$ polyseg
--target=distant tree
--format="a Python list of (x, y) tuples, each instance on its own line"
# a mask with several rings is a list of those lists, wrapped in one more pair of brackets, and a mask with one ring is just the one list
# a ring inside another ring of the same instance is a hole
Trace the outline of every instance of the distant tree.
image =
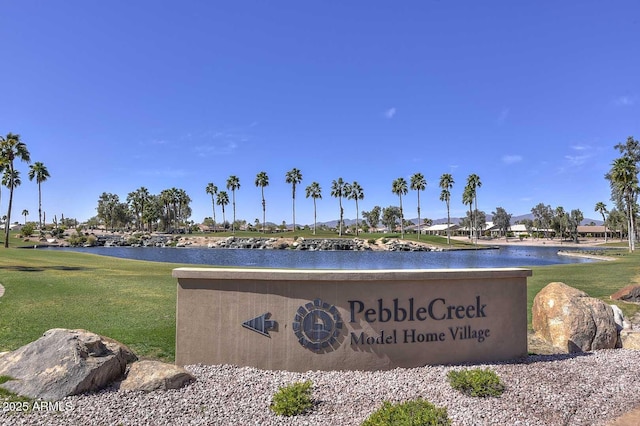
[(468, 224), (466, 221), (464, 226), (469, 229), (469, 239), (472, 239), (473, 235), (474, 224), (472, 208), (473, 204), (473, 192), (468, 184), (463, 191), (462, 197), (462, 201), (464, 205), (468, 205), (469, 209), (467, 213), (469, 219)]
[(343, 219), (344, 213), (341, 200), (346, 195), (345, 190), (347, 185), (341, 177), (336, 180), (332, 180), (331, 196), (339, 199), (340, 216), (339, 223), (339, 235), (342, 236), (343, 232)]
[(401, 232), (401, 238), (404, 238), (404, 219), (402, 201), (402, 196), (407, 194), (408, 190), (407, 183), (404, 178), (401, 177), (396, 179), (392, 183), (392, 192), (399, 197), (399, 201)]
[(381, 212), (381, 208), (378, 206), (374, 206), (370, 212), (363, 211), (362, 216), (366, 219), (369, 226), (371, 228), (370, 231), (375, 232), (380, 222)]
[(401, 213), (399, 207), (395, 206), (390, 206), (382, 209), (382, 222), (389, 230), (389, 232), (394, 232), (398, 221), (401, 217)]
[[(479, 176), (476, 174), (472, 174), (468, 176), (467, 183), (467, 188), (469, 188), (470, 193), (474, 199), (475, 207), (475, 211), (478, 211), (477, 194), (477, 189), (482, 186)], [(474, 227), (477, 231), (478, 227), (478, 219), (474, 214), (473, 221)], [(476, 238), (476, 244), (478, 236), (476, 231), (475, 240)]]
[(495, 212), (492, 212), (493, 220), (494, 224), (498, 227), (501, 233), (505, 236), (505, 240), (508, 240), (508, 233), (510, 229), (512, 215), (508, 213), (505, 209), (501, 207), (497, 207)]
[(223, 226), (226, 226), (225, 210), (225, 206), (229, 204), (229, 199), (228, 195), (226, 191), (221, 191), (218, 193), (218, 197), (216, 203), (221, 206), (223, 217)]
[(545, 238), (548, 238), (548, 230), (551, 225), (551, 221), (553, 217), (553, 214), (551, 206), (540, 203), (530, 210), (533, 215), (535, 220), (535, 225), (539, 234), (540, 230), (542, 229), (544, 233)]
[(41, 184), (47, 180), (50, 176), (50, 175), (45, 165), (41, 162), (36, 162), (30, 166), (28, 177), (31, 182), (35, 178), (38, 185), (38, 209), (39, 225), (39, 229), (42, 229), (42, 201)]
[(261, 188), (262, 202), (263, 219), (262, 226), (262, 232), (265, 233), (266, 221), (266, 203), (264, 195), (264, 188), (269, 185), (269, 178), (266, 172), (262, 171), (257, 174), (255, 181), (255, 185)]
[(363, 189), (357, 181), (354, 181), (349, 187), (349, 192), (346, 198), (355, 200), (356, 210), (356, 225), (355, 230), (356, 236), (359, 235), (359, 228), (358, 224), (359, 218), (359, 210), (358, 201), (364, 199), (364, 193)]
[(27, 209), (23, 209), (22, 212), (23, 217), (24, 215), (24, 223), (26, 226), (27, 220), (27, 216), (29, 215), (29, 211)]
[(425, 191), (427, 184), (427, 182), (422, 173), (416, 173), (411, 176), (410, 181), (410, 186), (411, 190), (415, 190), (417, 193), (417, 202), (418, 224), (418, 239), (420, 239), (421, 229), (420, 231), (421, 221), (421, 216), (420, 195), (420, 191)]
[(596, 203), (594, 211), (600, 213), (603, 219), (603, 222), (605, 234), (605, 245), (607, 242), (607, 220), (605, 215), (608, 214), (607, 208), (605, 203), (603, 202), (599, 202), (597, 203)]
[(97, 215), (102, 221), (105, 225), (105, 230), (110, 227), (112, 231), (115, 229), (116, 209), (118, 204), (120, 203), (118, 195), (110, 193), (103, 192), (98, 200)]
[(314, 206), (314, 222), (313, 235), (316, 235), (317, 213), (316, 199), (322, 199), (322, 193), (321, 187), (319, 183), (314, 181), (310, 185), (306, 187), (306, 198), (312, 198)]
[(7, 214), (7, 219), (5, 223), (5, 235), (4, 245), (7, 249), (9, 245), (9, 234), (14, 188), (20, 185), (19, 172), (14, 167), (14, 161), (17, 159), (29, 163), (30, 161), (30, 155), (26, 145), (21, 139), (20, 135), (9, 133), (4, 137), (0, 136), (0, 161), (3, 165), (4, 170), (3, 181), (3, 185), (9, 189), (9, 202)]
[(635, 211), (637, 198), (639, 190), (638, 185), (638, 168), (632, 155), (628, 155), (614, 160), (611, 170), (606, 176), (610, 181), (612, 192), (612, 200), (617, 200), (620, 206), (620, 210), (624, 210), (627, 218), (627, 222), (629, 241), (629, 251), (635, 251)]
[(440, 196), (440, 200), (446, 202), (447, 214), (447, 242), (450, 246), (450, 223), (451, 225), (450, 216), (450, 203), (451, 195), (450, 191), (455, 183), (451, 174), (445, 173), (440, 178), (439, 186), (442, 190)]
[(294, 233), (296, 229), (295, 208), (296, 188), (297, 184), (301, 183), (302, 179), (302, 175), (300, 169), (294, 168), (286, 173), (285, 182), (292, 185), (292, 207), (293, 225), (293, 229)]
[(561, 242), (564, 238), (564, 235), (566, 228), (567, 230), (568, 222), (567, 214), (562, 206), (557, 206), (552, 221), (552, 227), (560, 238)]
[(218, 188), (214, 183), (210, 182), (211, 183), (208, 183), (205, 189), (205, 192), (211, 196), (211, 198), (213, 214), (212, 221), (213, 219), (213, 227), (215, 233), (216, 215), (215, 206), (216, 202), (215, 197), (217, 196), (218, 192)]
[(626, 215), (615, 208), (611, 209), (607, 218), (607, 224), (606, 222), (607, 227), (617, 233), (619, 232), (620, 236), (620, 240), (621, 242), (626, 231), (626, 227), (628, 223), (626, 220)]
[(235, 194), (236, 190), (240, 189), (240, 182), (238, 176), (232, 175), (226, 181), (226, 188), (232, 191), (233, 220), (232, 227), (232, 233), (236, 234), (235, 233), (236, 211), (236, 207)]
[(578, 243), (578, 228), (583, 220), (584, 220), (584, 216), (580, 209), (573, 209), (568, 216), (568, 224), (570, 232), (573, 238), (573, 243)]
[(150, 196), (151, 196), (147, 188), (142, 187), (134, 191), (129, 193), (127, 197), (127, 202), (129, 205), (129, 207), (136, 218), (136, 225), (139, 230), (144, 230), (144, 211), (149, 201)]

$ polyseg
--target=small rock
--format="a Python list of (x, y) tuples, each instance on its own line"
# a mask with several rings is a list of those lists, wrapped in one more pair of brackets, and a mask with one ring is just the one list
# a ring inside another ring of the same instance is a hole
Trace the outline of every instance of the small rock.
[(640, 331), (624, 330), (620, 332), (620, 337), (622, 344), (622, 348), (629, 349), (640, 350)]
[(182, 367), (157, 361), (140, 361), (132, 364), (125, 380), (120, 383), (120, 390), (128, 390), (147, 391), (174, 389), (178, 389), (195, 380), (195, 377)]

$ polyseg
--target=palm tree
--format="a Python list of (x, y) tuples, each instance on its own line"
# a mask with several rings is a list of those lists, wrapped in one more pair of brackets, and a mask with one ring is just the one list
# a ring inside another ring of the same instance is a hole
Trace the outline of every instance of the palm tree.
[(226, 225), (225, 212), (225, 206), (229, 204), (229, 199), (228, 195), (226, 191), (221, 191), (218, 193), (218, 197), (216, 203), (221, 206), (223, 217), (223, 229)]
[(614, 160), (610, 173), (610, 177), (612, 185), (621, 195), (625, 203), (626, 214), (628, 223), (629, 237), (629, 250), (634, 252), (635, 248), (634, 233), (635, 233), (634, 224), (634, 207), (635, 201), (638, 191), (638, 170), (633, 158), (626, 156)]
[(50, 175), (45, 165), (41, 162), (36, 162), (31, 165), (28, 176), (30, 181), (31, 181), (35, 178), (38, 185), (38, 189), (39, 201), (38, 205), (39, 225), (39, 229), (42, 229), (42, 204), (41, 187), (41, 183), (45, 182)]
[(417, 191), (417, 202), (418, 224), (418, 239), (420, 239), (420, 235), (421, 233), (420, 229), (421, 219), (420, 196), (420, 191), (424, 191), (426, 189), (427, 183), (424, 177), (421, 173), (416, 173), (411, 176), (410, 181), (410, 186), (411, 190)]
[(399, 196), (400, 210), (401, 238), (404, 238), (404, 219), (402, 201), (402, 195), (406, 195), (408, 191), (407, 183), (404, 178), (400, 177), (400, 178), (394, 180), (392, 184), (392, 192)]
[(359, 210), (358, 201), (364, 199), (364, 192), (362, 188), (356, 180), (349, 186), (350, 190), (347, 195), (347, 198), (355, 200), (356, 208), (356, 237), (359, 233)]
[(341, 201), (342, 197), (346, 195), (346, 184), (341, 177), (336, 180), (332, 180), (331, 196), (339, 199), (340, 214), (339, 231), (339, 235), (342, 236), (343, 222), (343, 209)]
[(604, 215), (608, 214), (608, 211), (606, 205), (604, 202), (600, 202), (596, 203), (594, 211), (600, 213), (603, 219), (604, 228), (605, 234), (605, 245), (607, 242), (607, 223), (606, 216)]
[(452, 189), (454, 182), (452, 175), (448, 173), (444, 173), (440, 178), (439, 186), (442, 189), (440, 197), (440, 201), (445, 201), (447, 210), (447, 241), (450, 246), (450, 203), (451, 195), (450, 190)]
[(212, 204), (213, 216), (213, 221), (214, 233), (215, 231), (216, 223), (215, 202), (215, 197), (218, 193), (218, 189), (216, 185), (212, 182), (208, 183), (206, 189), (205, 188), (206, 193), (211, 195)]
[(316, 199), (322, 199), (321, 188), (319, 183), (314, 181), (310, 185), (306, 187), (306, 198), (312, 197), (314, 205), (314, 227), (313, 234), (316, 234), (317, 213), (316, 204)]
[(296, 229), (295, 210), (295, 203), (296, 185), (302, 182), (302, 175), (300, 169), (294, 168), (286, 173), (286, 180), (285, 178), (286, 183), (292, 184), (292, 201), (293, 223), (293, 228), (294, 234)]
[(235, 192), (237, 190), (240, 188), (240, 182), (238, 176), (232, 175), (227, 179), (226, 184), (227, 189), (231, 190), (232, 192), (233, 219), (232, 230), (233, 234), (235, 234), (236, 211)]
[(473, 197), (475, 205), (475, 211), (473, 215), (473, 225), (476, 244), (478, 239), (477, 224), (477, 215), (478, 211), (477, 198), (477, 188), (481, 187), (481, 184), (479, 176), (475, 174), (472, 174), (468, 176), (467, 182), (467, 186), (470, 190), (470, 192)]
[(144, 226), (145, 208), (148, 204), (151, 196), (147, 188), (141, 187), (136, 190), (128, 194), (127, 201), (130, 205), (130, 207), (137, 220), (137, 225), (136, 223), (138, 229), (144, 231)]
[(29, 215), (29, 211), (27, 209), (23, 209), (22, 214), (24, 217), (24, 225), (26, 225), (27, 217)]
[(262, 232), (265, 233), (266, 215), (266, 203), (264, 195), (264, 187), (269, 186), (269, 180), (268, 176), (266, 172), (262, 171), (262, 172), (258, 173), (256, 177), (255, 182), (256, 187), (260, 187), (261, 189), (262, 200), (263, 220)]
[(463, 191), (462, 200), (463, 204), (469, 206), (469, 238), (472, 238), (473, 229), (473, 225), (472, 221), (473, 215), (472, 209), (473, 201), (473, 192), (471, 188), (467, 185)]
[(5, 137), (0, 137), (0, 162), (4, 164), (5, 168), (5, 176), (8, 176), (9, 199), (9, 203), (7, 215), (7, 219), (5, 225), (5, 238), (4, 245), (7, 249), (9, 245), (9, 226), (11, 218), (11, 213), (13, 197), (13, 191), (15, 187), (20, 185), (19, 174), (14, 168), (14, 160), (18, 159), (28, 163), (30, 162), (30, 155), (25, 143), (21, 141), (19, 134), (8, 133)]

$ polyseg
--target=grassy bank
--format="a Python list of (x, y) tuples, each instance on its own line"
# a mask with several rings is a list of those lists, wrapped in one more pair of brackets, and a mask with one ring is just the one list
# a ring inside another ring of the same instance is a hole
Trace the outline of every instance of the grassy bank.
[[(0, 351), (12, 350), (38, 338), (45, 331), (51, 328), (82, 328), (111, 337), (128, 345), (140, 356), (172, 361), (174, 356), (176, 282), (171, 276), (171, 269), (184, 265), (127, 260), (77, 253), (51, 250), (3, 249), (0, 253), (0, 282), (6, 289), (5, 295), (0, 298)], [(621, 256), (618, 261), (543, 267), (535, 267), (533, 277), (529, 279), (529, 321), (531, 304), (536, 293), (549, 282), (560, 281), (608, 301), (609, 295), (629, 283), (638, 282), (640, 275), (640, 254)], [(637, 312), (640, 307), (619, 303), (627, 315)]]

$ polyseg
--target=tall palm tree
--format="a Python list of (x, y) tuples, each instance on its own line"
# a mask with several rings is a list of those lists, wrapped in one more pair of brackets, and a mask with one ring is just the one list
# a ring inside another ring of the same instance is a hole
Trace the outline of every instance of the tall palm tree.
[(24, 217), (24, 225), (26, 225), (27, 217), (29, 215), (29, 211), (27, 209), (23, 209), (22, 214)]
[(444, 173), (446, 174), (441, 175), (439, 183), (440, 188), (442, 189), (440, 197), (440, 200), (446, 202), (447, 214), (447, 240), (449, 246), (450, 244), (450, 203), (451, 195), (450, 190), (452, 189), (454, 182), (452, 175), (448, 173)]
[(208, 183), (206, 189), (205, 188), (206, 193), (211, 195), (212, 204), (213, 216), (213, 221), (214, 233), (215, 231), (216, 223), (215, 202), (215, 198), (218, 193), (218, 189), (216, 185), (212, 182)]
[(218, 193), (218, 197), (216, 203), (221, 206), (223, 217), (223, 228), (224, 228), (226, 224), (225, 211), (225, 206), (229, 204), (229, 199), (228, 195), (226, 191), (221, 191)]
[(349, 186), (350, 190), (347, 195), (347, 198), (355, 200), (356, 208), (356, 236), (360, 235), (359, 234), (359, 208), (358, 201), (364, 199), (364, 193), (363, 189), (357, 181), (355, 181)]
[(406, 195), (408, 191), (407, 181), (401, 177), (396, 179), (392, 182), (392, 191), (394, 194), (399, 196), (400, 210), (401, 237), (404, 238), (404, 220), (402, 200), (402, 195)]
[(469, 205), (469, 239), (473, 238), (472, 237), (473, 231), (473, 213), (472, 209), (473, 203), (473, 192), (471, 188), (467, 185), (463, 191), (462, 197), (462, 201), (464, 205)]
[(418, 224), (418, 240), (420, 238), (421, 230), (420, 232), (421, 216), (420, 195), (420, 191), (424, 191), (426, 189), (427, 183), (424, 177), (421, 173), (416, 173), (411, 176), (410, 181), (410, 186), (411, 190), (417, 191), (417, 202)]
[[(3, 173), (2, 181), (1, 183), (12, 191), (13, 189), (21, 184), (20, 173), (17, 169), (12, 172), (8, 169), (5, 169)], [(5, 237), (8, 239), (8, 231), (10, 223), (10, 219), (7, 215), (6, 224), (6, 233)], [(11, 197), (9, 203), (11, 209)]]
[(607, 223), (606, 216), (604, 215), (608, 214), (608, 211), (606, 205), (604, 202), (600, 202), (596, 203), (594, 211), (600, 213), (603, 219), (604, 228), (605, 234), (605, 245), (607, 242)]
[(31, 182), (35, 178), (38, 185), (38, 200), (39, 198), (38, 207), (39, 225), (39, 229), (42, 229), (42, 205), (41, 184), (47, 180), (50, 176), (50, 175), (45, 165), (41, 162), (36, 162), (30, 166), (28, 177)]
[(240, 182), (238, 176), (232, 175), (226, 181), (226, 188), (232, 191), (233, 220), (232, 229), (233, 234), (235, 234), (236, 211), (235, 192), (237, 190), (240, 188)]
[(612, 184), (621, 195), (624, 200), (629, 232), (629, 251), (635, 251), (634, 206), (638, 191), (638, 170), (633, 158), (626, 156), (614, 160), (610, 173), (610, 177)]
[(29, 163), (30, 161), (30, 155), (25, 143), (21, 141), (19, 134), (8, 133), (5, 137), (0, 137), (0, 160), (5, 166), (5, 174), (8, 172), (9, 179), (7, 180), (9, 191), (9, 203), (7, 215), (7, 219), (5, 225), (5, 237), (4, 245), (7, 249), (9, 245), (9, 226), (10, 222), (14, 188), (20, 184), (19, 175), (14, 167), (14, 160), (17, 159)]
[(258, 173), (256, 177), (255, 182), (256, 187), (261, 187), (262, 202), (263, 218), (262, 225), (263, 223), (262, 230), (263, 234), (265, 233), (266, 217), (266, 203), (264, 195), (264, 187), (269, 186), (269, 180), (268, 176), (266, 172), (262, 171), (263, 172)]
[(316, 199), (322, 199), (321, 188), (319, 183), (314, 181), (310, 185), (306, 187), (306, 198), (312, 197), (314, 205), (314, 227), (313, 234), (316, 235), (317, 212), (316, 205)]
[(339, 199), (340, 214), (339, 225), (339, 235), (342, 236), (343, 222), (343, 209), (341, 201), (343, 196), (347, 195), (345, 194), (346, 184), (341, 177), (336, 180), (332, 180), (331, 196)]
[(473, 215), (473, 223), (474, 233), (476, 244), (478, 239), (477, 220), (478, 207), (477, 202), (477, 188), (481, 187), (481, 182), (479, 176), (476, 174), (472, 174), (468, 176), (467, 183), (467, 187), (469, 187), (474, 200), (475, 206), (475, 211)]
[(292, 185), (292, 201), (293, 223), (293, 231), (295, 234), (296, 228), (295, 209), (295, 205), (296, 185), (302, 182), (302, 175), (300, 169), (294, 168), (286, 173), (286, 177), (285, 182)]

